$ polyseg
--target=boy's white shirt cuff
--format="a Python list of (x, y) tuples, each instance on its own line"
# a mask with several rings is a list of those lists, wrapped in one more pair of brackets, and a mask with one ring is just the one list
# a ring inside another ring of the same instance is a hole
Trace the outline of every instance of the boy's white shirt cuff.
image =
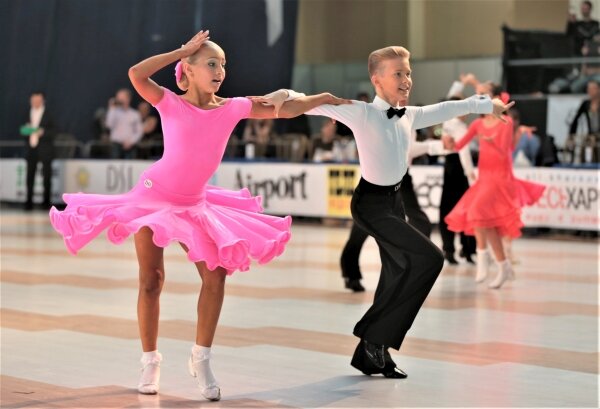
[(487, 95), (474, 95), (465, 99), (469, 104), (469, 110), (471, 113), (482, 114), (489, 114), (493, 112), (493, 103), (491, 98)]
[(297, 92), (293, 90), (289, 89), (286, 89), (288, 96), (285, 101), (289, 101), (297, 99), (301, 97), (305, 97), (306, 95), (303, 93)]

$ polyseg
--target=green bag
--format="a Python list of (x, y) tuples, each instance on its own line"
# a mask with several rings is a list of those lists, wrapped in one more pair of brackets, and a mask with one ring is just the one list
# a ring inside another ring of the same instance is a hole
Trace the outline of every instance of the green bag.
[(24, 136), (28, 136), (32, 134), (38, 130), (40, 128), (36, 128), (28, 125), (24, 125), (20, 127), (20, 134)]

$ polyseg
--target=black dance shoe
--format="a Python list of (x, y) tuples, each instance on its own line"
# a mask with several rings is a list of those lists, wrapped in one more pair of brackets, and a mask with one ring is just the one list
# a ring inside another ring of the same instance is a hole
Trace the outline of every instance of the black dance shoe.
[(462, 250), (461, 249), (459, 256), (463, 258), (465, 258), (466, 261), (471, 264), (475, 264), (475, 262), (472, 258), (473, 254), (466, 253)]
[(385, 369), (382, 373), (385, 378), (402, 379), (407, 378), (407, 374), (405, 372), (398, 368), (393, 368), (390, 370)]
[(364, 292), (365, 290), (360, 281), (360, 279), (351, 279), (345, 278), (345, 288), (352, 290), (354, 292)]
[(373, 365), (378, 368), (383, 369), (385, 366), (385, 355), (386, 349), (384, 345), (374, 344), (370, 343), (366, 340), (362, 340), (363, 348), (366, 356)]
[(407, 375), (403, 370), (398, 369), (387, 349), (383, 347), (384, 364), (383, 368), (377, 367), (373, 361), (368, 357), (365, 346), (365, 341), (361, 340), (357, 346), (351, 362), (351, 365), (366, 375), (382, 374), (385, 378), (398, 379), (403, 379), (407, 377)]
[(407, 374), (402, 370), (398, 368), (396, 364), (393, 360), (388, 350), (386, 348), (384, 358), (385, 356), (385, 366), (382, 371), (383, 376), (387, 378), (400, 379), (407, 378)]
[(453, 254), (453, 253), (448, 252), (444, 252), (444, 258), (452, 265), (457, 265), (458, 263)]

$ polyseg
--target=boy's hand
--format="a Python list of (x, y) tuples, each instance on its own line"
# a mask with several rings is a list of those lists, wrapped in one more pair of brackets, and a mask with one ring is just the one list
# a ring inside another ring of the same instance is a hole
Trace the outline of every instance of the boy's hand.
[(325, 97), (325, 102), (322, 103), (324, 104), (337, 105), (349, 104), (353, 104), (351, 100), (337, 97), (329, 93), (323, 93), (324, 99)]
[(499, 98), (495, 98), (492, 100), (493, 106), (493, 115), (494, 115), (498, 118), (505, 123), (507, 122), (505, 118), (501, 115), (505, 112), (512, 107), (515, 103), (514, 101), (507, 103), (509, 104), (504, 104)]
[(274, 106), (274, 113), (275, 117), (278, 117), (279, 111), (284, 103), (288, 97), (288, 93), (286, 89), (281, 89), (270, 93), (263, 96), (247, 96), (250, 100), (261, 103), (266, 106)]
[(443, 135), (441, 138), (441, 140), (443, 144), (444, 149), (451, 151), (453, 151), (455, 147), (455, 142), (453, 138), (449, 135)]

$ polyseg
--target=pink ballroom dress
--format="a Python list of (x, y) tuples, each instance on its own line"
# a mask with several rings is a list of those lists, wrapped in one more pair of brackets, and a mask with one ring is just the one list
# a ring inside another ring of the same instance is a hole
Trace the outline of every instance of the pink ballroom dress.
[(164, 137), (164, 156), (144, 171), (136, 185), (127, 193), (115, 195), (104, 195), (80, 193), (62, 195), (67, 205), (63, 212), (53, 207), (50, 211), (50, 219), (53, 226), (63, 237), (68, 250), (74, 254), (106, 229), (108, 239), (115, 244), (121, 243), (129, 236), (146, 226), (153, 230), (153, 241), (157, 246), (165, 247), (172, 242), (182, 242), (188, 249), (188, 259), (193, 262), (204, 261), (211, 271), (221, 266), (230, 274), (237, 270), (248, 271), (252, 258), (262, 264), (281, 254), (290, 238), (291, 216), (279, 217), (262, 214), (261, 197), (252, 197), (248, 190), (232, 191), (208, 185), (208, 181), (217, 169), (225, 150), (228, 139), (238, 121), (249, 116), (253, 102), (246, 98), (232, 98), (216, 109), (204, 110), (192, 105), (170, 90), (163, 88), (164, 95), (156, 107), (161, 117)]
[(476, 120), (470, 125), (466, 134), (455, 144), (457, 152), (475, 137), (479, 137), (479, 155), (478, 168), (479, 174), (477, 180), (465, 193), (453, 209), (445, 218), (449, 230), (474, 235), (474, 227), (489, 228), (494, 227), (498, 229), (501, 236), (516, 238), (520, 236), (523, 225), (521, 218), (521, 208), (535, 203), (541, 196), (546, 186), (515, 178), (513, 172), (512, 158), (513, 144), (513, 123), (510, 117), (505, 116), (507, 123), (498, 121), (494, 126), (488, 127), (481, 118)]

